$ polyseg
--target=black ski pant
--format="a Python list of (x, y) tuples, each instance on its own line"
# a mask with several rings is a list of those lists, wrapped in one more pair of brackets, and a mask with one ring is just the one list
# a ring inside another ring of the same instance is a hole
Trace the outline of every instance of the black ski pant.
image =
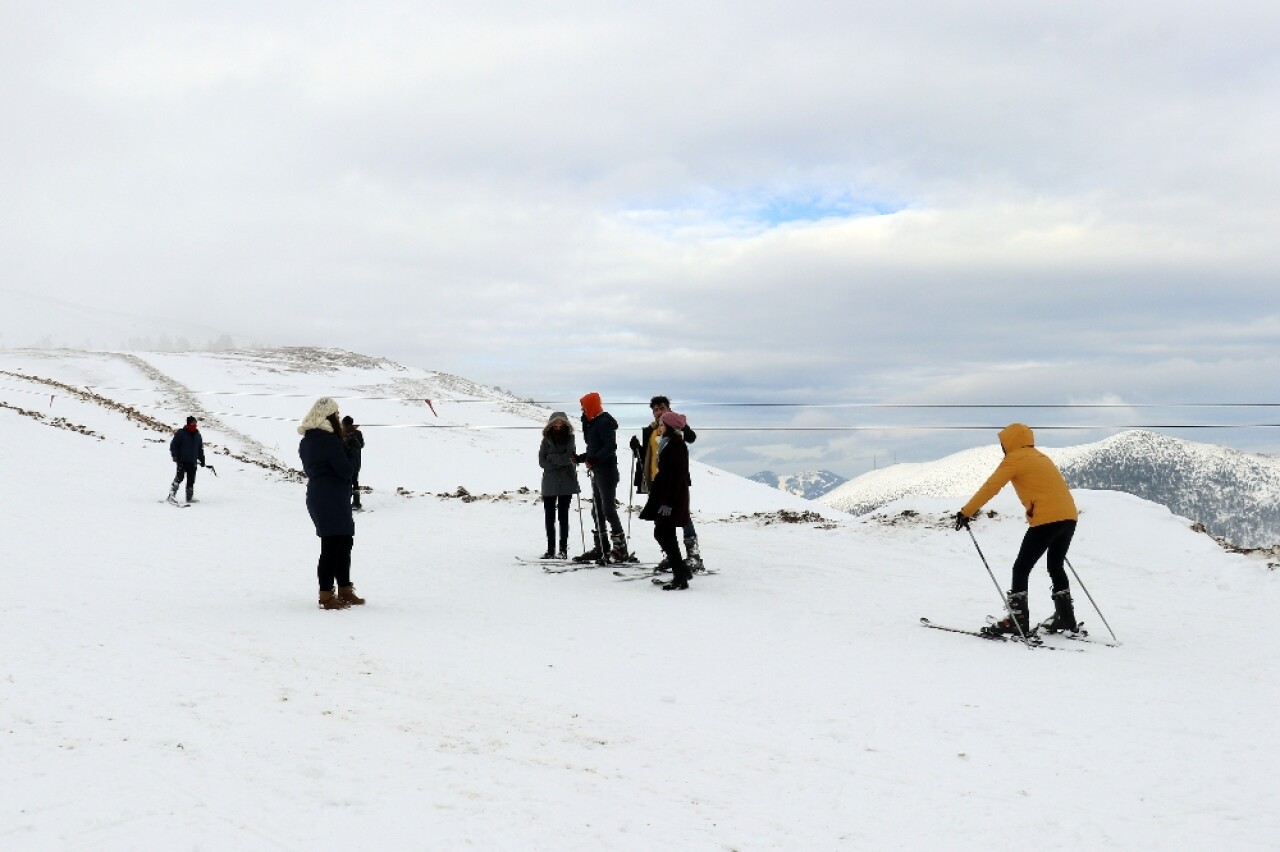
[(655, 521), (653, 537), (672, 566), (674, 582), (687, 582), (691, 577), (691, 573), (681, 555), (677, 541), (677, 527), (669, 522)]
[(348, 535), (321, 536), (321, 552), (317, 566), (317, 572), (320, 591), (333, 591), (336, 582), (338, 587), (351, 585), (350, 577), (351, 553), (355, 537)]
[(560, 527), (559, 544), (562, 549), (566, 549), (569, 535), (569, 512), (572, 495), (544, 496), (543, 500), (547, 541), (549, 550), (554, 548), (556, 541), (556, 521), (558, 517)]
[(194, 491), (194, 484), (196, 477), (196, 463), (176, 462), (177, 469), (175, 477), (172, 483), (171, 490), (176, 493), (177, 488), (185, 476), (186, 482), (186, 486), (185, 491), (188, 496), (192, 495)]
[(593, 504), (592, 513), (598, 535), (602, 543), (602, 551), (608, 550), (603, 544), (607, 542), (606, 534), (610, 529), (614, 535), (620, 538), (624, 535), (623, 526), (619, 517), (616, 505), (616, 494), (619, 481), (619, 472), (616, 464), (605, 467), (595, 467), (591, 476), (593, 492)]
[(1047, 554), (1047, 568), (1055, 591), (1069, 589), (1069, 582), (1063, 566), (1077, 525), (1076, 520), (1064, 520), (1029, 528), (1025, 534), (1012, 570), (1011, 593), (1015, 594), (1027, 592), (1029, 574), (1041, 556)]

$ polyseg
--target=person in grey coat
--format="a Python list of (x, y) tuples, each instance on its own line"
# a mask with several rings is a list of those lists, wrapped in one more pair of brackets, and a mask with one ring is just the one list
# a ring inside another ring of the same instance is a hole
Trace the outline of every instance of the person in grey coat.
[[(568, 522), (570, 505), (573, 495), (580, 492), (575, 462), (576, 442), (572, 425), (565, 412), (557, 411), (552, 413), (544, 427), (538, 455), (539, 463), (543, 471), (541, 489), (544, 507), (547, 548), (541, 559), (568, 559)], [(559, 523), (558, 551), (556, 547), (556, 523), (558, 517)]]
[(366, 603), (364, 599), (357, 596), (350, 578), (351, 557), (355, 528), (350, 499), (354, 466), (342, 437), (337, 402), (330, 397), (320, 397), (297, 428), (302, 437), (299, 446), (299, 455), (307, 481), (306, 507), (321, 541), (321, 552), (317, 565), (319, 588), (319, 606), (324, 609), (341, 609)]

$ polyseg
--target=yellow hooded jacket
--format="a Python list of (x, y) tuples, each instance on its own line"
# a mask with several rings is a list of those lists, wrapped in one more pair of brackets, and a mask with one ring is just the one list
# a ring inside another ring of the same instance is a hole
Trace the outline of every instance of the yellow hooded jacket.
[(1009, 425), (998, 434), (1005, 457), (995, 471), (961, 510), (965, 516), (972, 517), (1009, 482), (1013, 484), (1015, 491), (1025, 508), (1027, 522), (1033, 527), (1059, 521), (1078, 519), (1078, 511), (1064, 478), (1054, 463), (1045, 455), (1034, 448), (1034, 435), (1029, 427), (1018, 422)]

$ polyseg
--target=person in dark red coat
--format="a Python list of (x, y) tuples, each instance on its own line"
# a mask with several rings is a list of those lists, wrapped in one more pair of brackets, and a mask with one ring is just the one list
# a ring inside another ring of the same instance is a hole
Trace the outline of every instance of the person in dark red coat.
[(648, 499), (639, 517), (655, 522), (654, 537), (671, 564), (673, 572), (672, 581), (662, 586), (664, 590), (687, 590), (692, 573), (681, 555), (676, 532), (690, 522), (689, 469), (689, 457), (682, 433), (686, 425), (686, 417), (675, 412), (667, 411), (660, 416), (656, 429), (659, 436), (657, 474), (650, 484)]

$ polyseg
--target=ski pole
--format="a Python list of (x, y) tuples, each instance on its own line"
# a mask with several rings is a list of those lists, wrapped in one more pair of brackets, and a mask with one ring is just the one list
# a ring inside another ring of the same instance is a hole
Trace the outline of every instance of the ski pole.
[(635, 483), (635, 477), (633, 473), (629, 486), (627, 516), (627, 538), (629, 543), (631, 539), (631, 521), (633, 510), (633, 499)]
[(1095, 610), (1115, 641), (1119, 644), (1120, 641), (1101, 612), (1093, 598), (1074, 567), (1067, 558), (1066, 562), (1077, 582), (1088, 597)]
[(583, 525), (581, 501), (580, 492), (575, 495), (577, 499), (577, 511), (579, 520), (580, 536), (582, 543), (582, 548), (585, 553), (585, 533)]
[(607, 522), (606, 513), (601, 494), (597, 488), (595, 474), (593, 468), (588, 468), (588, 473), (592, 486), (593, 517), (596, 527), (596, 542), (599, 549), (599, 558), (596, 564), (603, 565), (607, 563), (606, 546), (608, 531), (606, 527)]
[(209, 464), (205, 464), (204, 467), (212, 473), (215, 477), (218, 475), (213, 465)]
[(999, 583), (991, 569), (970, 527), (966, 524), (965, 526), (983, 563), (997, 590), (1005, 609), (1009, 613), (1010, 619), (1018, 630), (1019, 635), (1024, 643), (1029, 649), (1033, 648), (1019, 621), (1009, 605), (1004, 593), (1001, 589)]

